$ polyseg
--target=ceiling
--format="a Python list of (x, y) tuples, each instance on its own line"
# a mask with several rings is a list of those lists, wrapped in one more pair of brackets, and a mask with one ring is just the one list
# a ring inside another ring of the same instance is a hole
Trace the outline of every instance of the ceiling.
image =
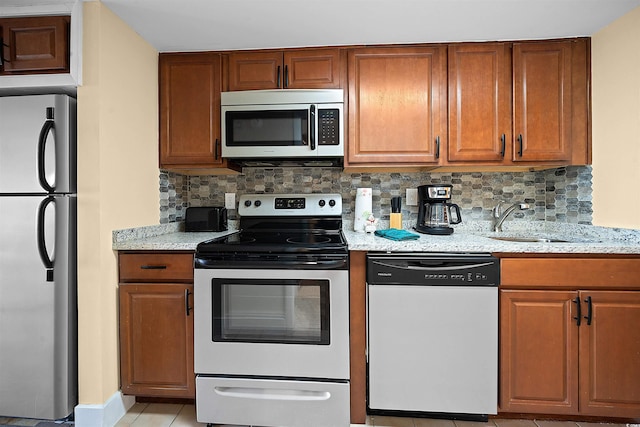
[(576, 36), (590, 36), (624, 14), (640, 5), (640, 0), (323, 0), (319, 1), (303, 0), (100, 0), (160, 52), (181, 51), (225, 50), (359, 44), (404, 43), (501, 40), (553, 38)]
[[(318, 1), (304, 0), (100, 0), (160, 52), (249, 49), (312, 46), (503, 40), (554, 38), (592, 35), (616, 19), (640, 5), (640, 0), (322, 0)], [(69, 9), (74, 2), (87, 0), (0, 0), (0, 15), (24, 14), (20, 10), (56, 10), (63, 6)]]

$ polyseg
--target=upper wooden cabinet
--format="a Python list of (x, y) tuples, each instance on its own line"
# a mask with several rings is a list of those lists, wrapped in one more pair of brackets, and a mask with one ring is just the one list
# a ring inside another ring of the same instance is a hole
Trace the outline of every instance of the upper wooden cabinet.
[(589, 70), (587, 41), (581, 38), (561, 41), (509, 43), (469, 43), (449, 46), (449, 132), (448, 161), (452, 164), (475, 162), (506, 165), (517, 164), (590, 164), (589, 151), (588, 113), (589, 99), (588, 80)]
[(530, 167), (590, 164), (589, 81), (590, 68), (589, 40), (583, 38), (552, 41), (481, 43), (462, 43), (445, 46), (351, 49), (348, 54), (349, 110), (348, 166), (424, 166), (428, 167), (489, 166), (525, 166)]
[(513, 161), (529, 161), (562, 160), (567, 161), (571, 159), (572, 117), (572, 41), (560, 41), (541, 43), (515, 43), (513, 47), (514, 105), (514, 131), (515, 141)]
[(227, 78), (228, 76), (228, 91), (265, 89), (294, 88), (312, 89), (317, 88), (342, 88), (342, 54), (340, 49), (320, 48), (322, 49), (311, 49), (272, 51), (235, 52), (228, 55)]
[(448, 121), (449, 139), (447, 152), (449, 161), (482, 161), (501, 162), (506, 158), (510, 158), (512, 134), (511, 127), (511, 55), (510, 46), (505, 43), (472, 43), (448, 45), (448, 88), (449, 110)]
[(70, 16), (41, 16), (37, 17), (11, 18), (0, 18), (1, 38), (0, 73), (7, 74), (62, 73), (69, 72), (69, 55), (70, 47), (69, 30)]
[(221, 158), (220, 133), (220, 95), (222, 82), (221, 65), (221, 56), (217, 53), (189, 53), (185, 54), (159, 54), (160, 106), (160, 168), (173, 170), (215, 168), (226, 167), (226, 162)]
[(348, 55), (348, 79), (349, 83), (348, 100), (348, 152), (345, 164), (404, 165), (437, 164), (446, 144), (447, 137), (446, 114), (446, 46), (428, 47), (403, 47), (351, 49)]

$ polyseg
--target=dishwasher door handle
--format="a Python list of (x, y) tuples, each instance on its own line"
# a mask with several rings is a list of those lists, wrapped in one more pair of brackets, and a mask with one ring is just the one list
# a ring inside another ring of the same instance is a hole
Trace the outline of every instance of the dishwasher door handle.
[(393, 262), (378, 260), (373, 260), (371, 263), (389, 268), (409, 270), (439, 271), (446, 270), (465, 270), (483, 267), (493, 265), (493, 262), (472, 263), (464, 263), (464, 264), (446, 261), (412, 260), (404, 260), (397, 262)]

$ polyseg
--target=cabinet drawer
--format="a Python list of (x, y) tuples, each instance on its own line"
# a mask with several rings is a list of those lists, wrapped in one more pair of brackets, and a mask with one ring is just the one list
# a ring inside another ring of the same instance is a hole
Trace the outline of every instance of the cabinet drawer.
[(554, 288), (577, 289), (606, 289), (610, 288), (625, 289), (640, 289), (640, 258), (634, 257), (616, 258), (612, 257), (590, 258), (544, 258), (501, 258), (501, 286), (512, 288)]
[(147, 282), (151, 281), (156, 282), (178, 281), (193, 282), (193, 253), (158, 252), (152, 253), (119, 253), (119, 272), (120, 282)]

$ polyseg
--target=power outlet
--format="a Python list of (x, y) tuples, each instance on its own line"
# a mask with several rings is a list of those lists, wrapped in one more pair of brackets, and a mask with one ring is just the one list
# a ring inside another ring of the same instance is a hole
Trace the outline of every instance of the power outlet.
[(417, 188), (407, 188), (406, 191), (406, 205), (409, 206), (417, 206), (418, 204), (418, 199)]
[(235, 204), (236, 194), (234, 193), (225, 193), (225, 207), (227, 210), (231, 210), (235, 209)]

